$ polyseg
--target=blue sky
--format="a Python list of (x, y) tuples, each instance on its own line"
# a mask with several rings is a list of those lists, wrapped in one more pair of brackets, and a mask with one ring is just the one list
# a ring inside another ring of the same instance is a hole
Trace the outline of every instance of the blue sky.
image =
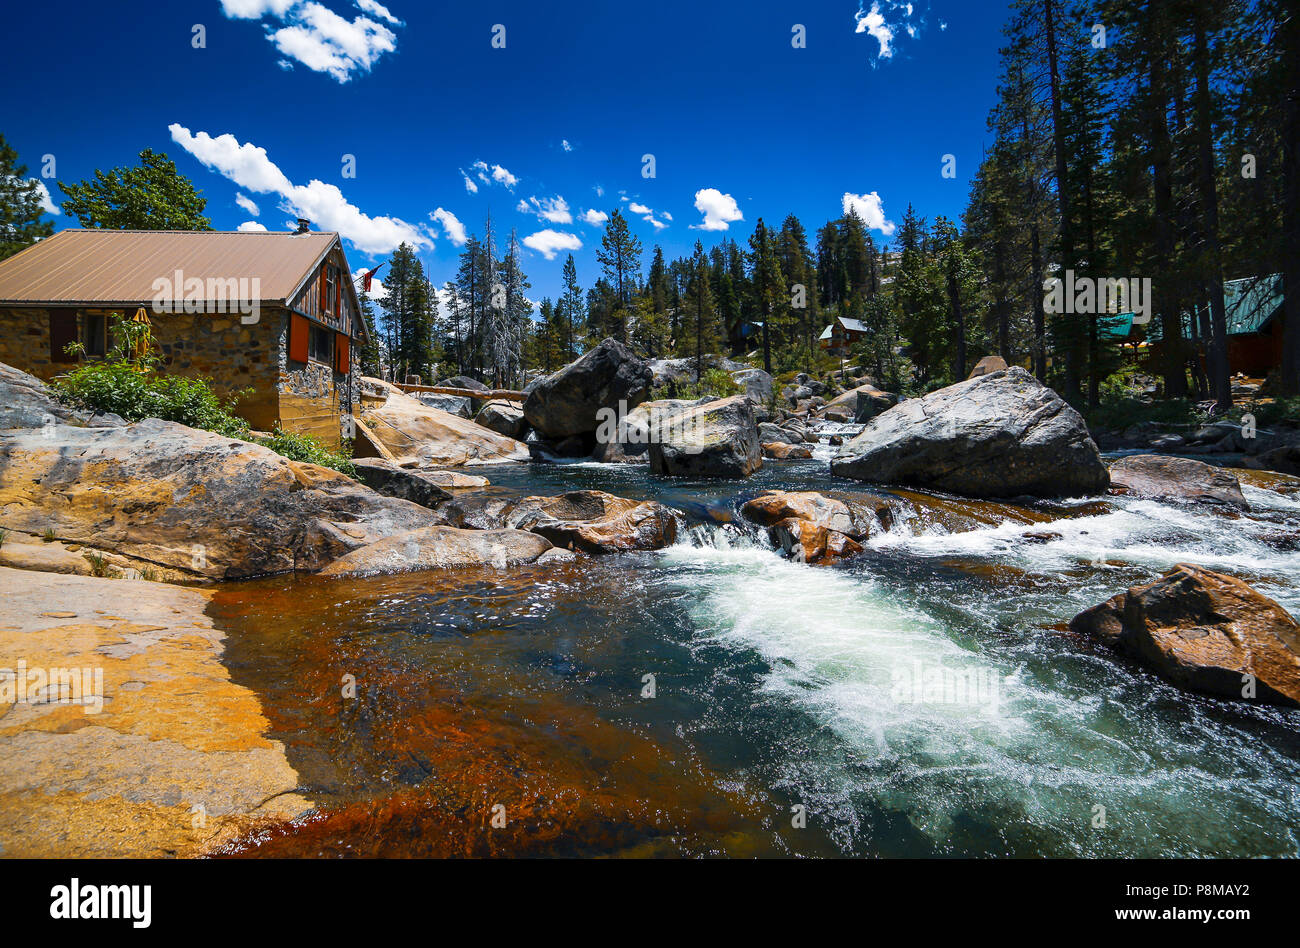
[[(910, 201), (925, 216), (959, 216), (987, 134), (984, 121), (994, 98), (1005, 3), (963, 0), (785, 3), (682, 2), (444, 3), (362, 0), (209, 0), (156, 5), (53, 1), (10, 10), (11, 35), (51, 40), (8, 44), (10, 92), (0, 129), (34, 175), (51, 154), (60, 180), (81, 180), (97, 169), (132, 163), (145, 146), (167, 152), (204, 192), (214, 227), (282, 229), (298, 215), (344, 235), (354, 271), (382, 261), (401, 238), (412, 241), (439, 285), (454, 273), (462, 229), (478, 233), (490, 211), (499, 240), (518, 230), (534, 299), (557, 295), (565, 245), (572, 245), (584, 288), (598, 276), (599, 215), (620, 206), (648, 250), (658, 242), (669, 258), (732, 236), (744, 242), (758, 217), (775, 226), (793, 211), (811, 233), (840, 214), (848, 194), (884, 241)], [(956, 156), (957, 179), (940, 176), (944, 154)], [(806, 30), (806, 49), (792, 46), (796, 23)], [(655, 156), (655, 178), (641, 174), (647, 153)], [(497, 24), (505, 26), (505, 49), (492, 47)], [(346, 176), (345, 155), (355, 156), (355, 177)], [(77, 225), (65, 215), (55, 215), (56, 228)], [(49, 181), (54, 205), (63, 196)]]

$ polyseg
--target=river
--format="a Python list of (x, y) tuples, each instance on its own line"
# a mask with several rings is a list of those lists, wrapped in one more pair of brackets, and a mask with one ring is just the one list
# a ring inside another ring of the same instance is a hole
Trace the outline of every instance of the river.
[(652, 480), (644, 467), (591, 463), (486, 468), (496, 493), (551, 494), (583, 487), (657, 500), (686, 512), (690, 526), (663, 552), (589, 558), (549, 568), (431, 572), (341, 582), (293, 575), (223, 586), (212, 615), (229, 633), (224, 660), (236, 682), (256, 690), (317, 812), (239, 839), (226, 849), (233, 855), (508, 856), (1295, 856), (1300, 854), (1300, 711), (1235, 703), (1184, 692), (1064, 625), (1080, 611), (1181, 561), (1240, 576), (1300, 614), (1300, 496), (1293, 483), (1256, 476), (1242, 487), (1254, 510), (1244, 515), (1125, 497), (1020, 505), (971, 503), (899, 492), (905, 513), (860, 556), (830, 567), (789, 562), (735, 515), (740, 503), (767, 488), (873, 492), (873, 488), (828, 476), (824, 447), (812, 461), (772, 463), (743, 483)]

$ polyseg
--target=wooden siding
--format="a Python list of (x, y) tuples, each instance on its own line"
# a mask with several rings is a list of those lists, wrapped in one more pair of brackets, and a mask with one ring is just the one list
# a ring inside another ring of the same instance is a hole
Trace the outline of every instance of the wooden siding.
[[(353, 295), (346, 287), (351, 278), (345, 257), (339, 247), (334, 247), (291, 302), (292, 309), (323, 325), (354, 338), (359, 334), (357, 327), (359, 320), (353, 301)], [(339, 291), (341, 298), (338, 315), (333, 312), (322, 312), (321, 303), (324, 284), (323, 269), (330, 264), (339, 268)]]

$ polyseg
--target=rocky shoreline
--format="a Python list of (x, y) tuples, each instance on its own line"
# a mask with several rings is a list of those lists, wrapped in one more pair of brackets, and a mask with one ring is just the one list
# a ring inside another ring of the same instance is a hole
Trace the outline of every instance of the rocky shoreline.
[[(810, 566), (844, 561), (905, 519), (961, 506), (949, 496), (1006, 501), (1008, 512), (1035, 498), (1081, 498), (1125, 494), (1205, 507), (1227, 516), (1250, 509), (1236, 474), (1192, 459), (1139, 454), (1106, 465), (1081, 415), (1018, 367), (998, 370), (902, 403), (866, 382), (837, 395), (812, 380), (784, 389), (774, 410), (771, 378), (727, 365), (746, 392), (722, 398), (660, 398), (679, 366), (651, 366), (609, 340), (533, 387), (523, 405), (490, 401), (469, 419), (368, 379), (358, 426), (358, 480), (244, 442), (154, 419), (127, 425), (119, 419), (71, 414), (53, 402), (38, 381), (0, 365), (0, 585), (0, 664), (99, 670), (101, 709), (94, 715), (51, 692), (0, 705), (1, 855), (197, 855), (263, 820), (289, 820), (313, 808), (251, 692), (233, 683), (221, 662), (223, 634), (204, 616), (210, 592), (201, 585), (292, 571), (358, 579), (382, 573), (478, 567), (504, 569), (669, 547), (678, 539), (688, 515), (665, 504), (592, 490), (525, 496), (493, 490), (487, 478), (455, 467), (580, 458), (645, 466), (652, 476), (744, 482), (768, 461), (809, 460), (814, 449), (831, 448), (829, 474), (892, 491), (889, 501), (869, 492), (769, 490), (736, 506), (784, 555)], [(1179, 566), (1074, 618), (1071, 628), (1143, 663), (1179, 687), (1242, 700), (1300, 706), (1300, 642), (1295, 621), (1282, 607), (1238, 580), (1192, 566)]]

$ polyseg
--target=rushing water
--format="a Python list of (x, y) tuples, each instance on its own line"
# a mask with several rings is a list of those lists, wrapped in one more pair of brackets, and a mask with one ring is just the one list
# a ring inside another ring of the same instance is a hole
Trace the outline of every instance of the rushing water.
[[(859, 556), (830, 568), (791, 563), (734, 516), (739, 503), (769, 487), (869, 492), (864, 485), (830, 478), (823, 458), (767, 466), (744, 483), (659, 481), (637, 466), (570, 464), (489, 468), (493, 491), (547, 495), (582, 487), (659, 500), (684, 512), (690, 524), (674, 547), (657, 553), (590, 558), (548, 569), (435, 572), (345, 582), (293, 576), (227, 587), (213, 606), (218, 621), (231, 631), (225, 658), (235, 679), (257, 691), (318, 813), (234, 844), (240, 854), (487, 855), (728, 855), (1293, 856), (1300, 853), (1300, 712), (1223, 701), (1174, 689), (1144, 669), (1064, 627), (1076, 613), (1181, 561), (1239, 575), (1300, 614), (1300, 494), (1246, 485), (1247, 516), (1128, 498), (1028, 505), (979, 504), (896, 493), (921, 502)], [(355, 676), (357, 697), (342, 697), (345, 675)]]

